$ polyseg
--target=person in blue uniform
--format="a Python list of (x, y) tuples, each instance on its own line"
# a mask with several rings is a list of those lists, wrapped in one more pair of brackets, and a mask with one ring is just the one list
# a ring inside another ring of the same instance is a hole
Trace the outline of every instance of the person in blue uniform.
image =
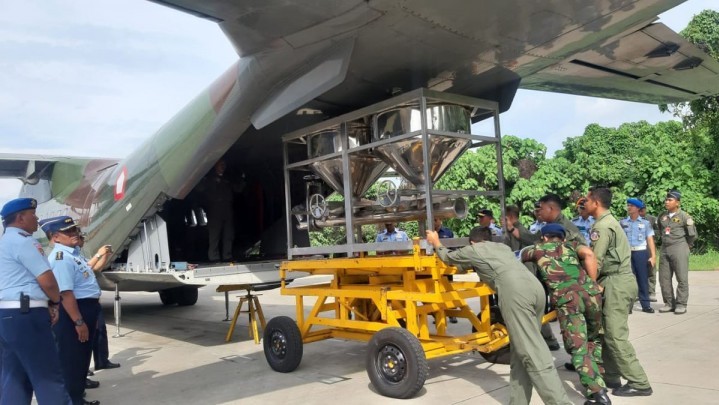
[(405, 241), (409, 241), (409, 237), (404, 231), (396, 229), (395, 224), (393, 223), (385, 223), (385, 230), (379, 233), (376, 237), (376, 242), (386, 242)]
[(443, 225), (442, 220), (439, 218), (434, 218), (433, 223), (434, 221), (434, 230), (437, 232), (440, 239), (445, 238), (454, 238), (454, 235), (452, 230), (444, 226)]
[(51, 327), (58, 319), (58, 307), (61, 297), (57, 282), (40, 244), (30, 235), (38, 229), (38, 219), (35, 214), (36, 200), (29, 198), (21, 198), (8, 201), (0, 211), (5, 231), (0, 241), (0, 346), (2, 350), (2, 368), (0, 405), (30, 404), (34, 392), (39, 404), (71, 404), (60, 368), (60, 360)]
[(50, 264), (57, 280), (62, 297), (62, 304), (58, 322), (53, 328), (57, 339), (61, 362), (61, 366), (67, 390), (74, 405), (87, 404), (97, 405), (100, 401), (86, 401), (83, 397), (92, 351), (92, 346), (100, 308), (99, 299), (101, 292), (92, 269), (84, 261), (79, 247), (80, 241), (80, 231), (74, 220), (66, 215), (43, 220), (41, 226), (54, 245), (50, 255)]
[(493, 241), (502, 242), (503, 238), (503, 229), (496, 225), (495, 219), (493, 213), (490, 209), (481, 209), (478, 214), (478, 222), (479, 226), (485, 227), (489, 228), (491, 232), (493, 237)]
[(656, 251), (654, 241), (654, 231), (652, 225), (645, 219), (639, 215), (639, 210), (645, 207), (644, 203), (640, 200), (636, 198), (630, 198), (626, 200), (628, 216), (620, 220), (620, 224), (626, 235), (630, 245), (631, 255), (631, 266), (637, 282), (639, 299), (643, 312), (650, 313), (655, 313), (654, 309), (651, 308), (648, 287), (648, 265), (653, 267), (656, 260)]
[(540, 219), (539, 214), (541, 207), (541, 203), (538, 201), (534, 203), (533, 215), (535, 220), (529, 227), (529, 232), (534, 235), (538, 234), (546, 223)]
[(577, 207), (578, 216), (572, 219), (571, 222), (577, 227), (579, 231), (585, 239), (587, 245), (589, 246), (591, 241), (590, 240), (589, 233), (595, 221), (593, 217), (587, 213), (585, 206), (586, 201), (586, 197), (581, 197), (577, 202)]
[[(116, 368), (120, 367), (120, 364), (109, 361), (109, 344), (107, 336), (107, 328), (102, 309), (98, 314), (98, 319), (93, 346), (94, 369), (96, 370)], [(99, 248), (95, 255), (88, 260), (82, 251), (85, 241), (85, 234), (80, 230), (79, 242), (78, 246), (81, 251), (81, 258), (94, 272), (101, 272), (113, 252), (110, 245), (105, 245)], [(86, 389), (95, 388), (99, 386), (99, 382), (88, 379), (86, 381)], [(90, 371), (87, 375), (94, 375)]]

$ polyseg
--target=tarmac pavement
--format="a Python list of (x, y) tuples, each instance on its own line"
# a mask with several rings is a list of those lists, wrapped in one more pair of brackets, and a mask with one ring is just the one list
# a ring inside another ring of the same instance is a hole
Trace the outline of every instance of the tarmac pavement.
[[(274, 372), (266, 363), (261, 344), (257, 346), (249, 335), (247, 315), (240, 316), (232, 342), (223, 341), (230, 322), (223, 322), (225, 315), (224, 295), (209, 287), (201, 288), (198, 303), (190, 307), (163, 307), (157, 293), (122, 293), (121, 337), (110, 337), (111, 361), (121, 363), (122, 368), (98, 371), (92, 378), (101, 382), (101, 387), (87, 391), (87, 400), (99, 400), (104, 404), (324, 404), (337, 401), (344, 405), (373, 403), (384, 404), (409, 402), (420, 404), (506, 404), (509, 400), (509, 366), (488, 363), (477, 354), (467, 354), (430, 360), (430, 377), (416, 397), (410, 400), (395, 400), (381, 396), (373, 390), (365, 369), (366, 344), (354, 341), (326, 340), (305, 345), (303, 359), (297, 370), (285, 374)], [(698, 404), (719, 403), (719, 346), (716, 342), (719, 335), (719, 271), (690, 273), (690, 298), (687, 314), (647, 314), (635, 309), (630, 318), (630, 336), (638, 357), (650, 379), (654, 393), (651, 397), (626, 398), (610, 396), (614, 404)], [(281, 315), (295, 317), (294, 296), (280, 296), (279, 290), (259, 292), (266, 319)], [(571, 399), (579, 405), (584, 401), (576, 372), (565, 371), (563, 365), (570, 357), (562, 350), (553, 353), (559, 374)], [(110, 336), (115, 334), (112, 293), (105, 293), (101, 299)], [(458, 334), (469, 328), (467, 321), (449, 327)], [(242, 292), (231, 293), (230, 317)], [(535, 391), (532, 403), (542, 403)], [(551, 324), (559, 338), (557, 322)], [(663, 305), (659, 301), (652, 306), (657, 309)]]

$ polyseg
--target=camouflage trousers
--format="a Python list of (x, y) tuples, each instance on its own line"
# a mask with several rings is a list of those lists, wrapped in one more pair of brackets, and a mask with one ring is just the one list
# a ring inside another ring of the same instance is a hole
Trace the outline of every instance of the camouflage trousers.
[(602, 329), (602, 310), (601, 295), (591, 295), (585, 291), (569, 291), (562, 295), (562, 301), (569, 300), (556, 307), (565, 349), (572, 357), (572, 363), (579, 375), (581, 384), (587, 389), (585, 395), (589, 396), (593, 393), (606, 388), (602, 375), (601, 365), (602, 361), (602, 348), (600, 336)]

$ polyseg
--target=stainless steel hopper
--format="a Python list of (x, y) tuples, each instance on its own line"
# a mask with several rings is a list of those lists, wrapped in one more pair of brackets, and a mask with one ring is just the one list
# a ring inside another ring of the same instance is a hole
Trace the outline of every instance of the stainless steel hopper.
[[(360, 198), (382, 174), (388, 169), (388, 165), (379, 158), (367, 152), (349, 153), (349, 168), (351, 176), (352, 186), (351, 192), (353, 197)], [(308, 138), (308, 158), (313, 159), (342, 151), (342, 134), (340, 125), (310, 134)], [(341, 155), (332, 158), (324, 159), (310, 164), (311, 169), (333, 188), (336, 192), (343, 194), (344, 190), (343, 183), (343, 171)], [(370, 129), (367, 125), (355, 124), (347, 124), (348, 145), (350, 149), (371, 142)]]
[[(418, 188), (422, 188), (426, 182), (424, 176), (422, 146), (422, 137), (418, 136), (381, 145), (374, 148), (375, 154), (379, 156), (402, 176)], [(417, 107), (411, 106), (393, 109), (377, 114), (376, 119), (377, 131), (374, 135), (375, 141), (379, 141), (396, 137), (421, 130), (421, 110)], [(429, 165), (430, 176), (433, 183), (438, 181), (455, 160), (461, 156), (470, 146), (471, 142), (469, 139), (430, 135), (428, 144), (430, 160)], [(462, 106), (447, 104), (429, 106), (426, 111), (427, 130), (470, 134), (470, 111)]]

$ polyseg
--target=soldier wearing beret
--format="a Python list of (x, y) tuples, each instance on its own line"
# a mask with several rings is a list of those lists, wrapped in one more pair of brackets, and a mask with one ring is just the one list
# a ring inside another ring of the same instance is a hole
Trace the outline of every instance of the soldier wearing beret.
[[(638, 360), (634, 349), (629, 339), (628, 314), (637, 296), (638, 288), (636, 280), (631, 268), (631, 252), (628, 240), (620, 224), (609, 210), (612, 198), (612, 192), (606, 188), (594, 188), (589, 191), (585, 205), (588, 212), (597, 219), (590, 233), (591, 247), (598, 263), (598, 281), (603, 289), (603, 320), (604, 332), (602, 346), (603, 351), (602, 355), (605, 372), (603, 376), (607, 387), (614, 388), (613, 394), (619, 396), (648, 396), (653, 392), (645, 372)], [(621, 386), (621, 377), (629, 381)]]
[[(670, 190), (665, 199), (665, 205), (666, 211), (657, 218), (662, 240), (662, 245), (659, 268), (659, 282), (665, 306), (658, 310), (663, 313), (672, 311), (676, 314), (686, 314), (689, 292), (688, 278), (689, 256), (690, 249), (697, 237), (694, 221), (690, 215), (680, 209), (681, 193), (676, 190)], [(676, 296), (673, 288), (672, 277), (676, 277), (677, 281)]]
[(498, 294), (499, 306), (511, 338), (510, 353), (510, 404), (529, 404), (534, 386), (544, 403), (555, 404), (571, 404), (553, 363), (553, 359), (541, 336), (540, 327), (546, 302), (544, 289), (536, 277), (529, 272), (516, 258), (512, 250), (504, 244), (491, 241), (491, 231), (486, 227), (474, 227), (470, 233), (470, 245), (450, 252), (443, 244), (435, 231), (427, 231), (427, 243), (435, 247), (438, 256), (445, 263), (466, 268), (473, 267), (479, 275), (481, 280), (489, 284)]
[(2, 404), (30, 404), (34, 393), (39, 404), (71, 404), (60, 368), (60, 360), (51, 327), (58, 319), (58, 307), (61, 297), (57, 282), (40, 244), (30, 235), (38, 229), (38, 219), (35, 212), (37, 202), (30, 198), (19, 198), (7, 202), (0, 211), (5, 231), (0, 241), (0, 316), (0, 345), (3, 355), (1, 379)]
[(86, 386), (86, 380), (92, 353), (92, 344), (97, 325), (98, 315), (101, 310), (99, 299), (101, 292), (93, 271), (84, 260), (80, 248), (80, 231), (75, 221), (69, 215), (44, 219), (41, 224), (43, 230), (54, 244), (53, 249), (50, 254), (50, 263), (57, 280), (63, 299), (58, 323), (54, 327), (61, 360), (61, 365), (67, 389), (73, 404), (98, 405), (100, 401), (86, 401), (83, 397)]
[[(572, 362), (564, 365), (567, 369), (576, 371), (579, 375), (581, 384), (585, 387), (585, 394), (588, 399), (584, 404), (611, 404), (600, 369), (602, 349), (600, 335), (602, 328), (602, 311), (601, 290), (596, 282), (597, 274), (597, 263), (591, 248), (573, 243), (564, 242), (565, 230), (561, 225), (553, 223), (543, 227), (541, 231), (543, 240), (521, 251), (521, 261), (536, 263), (539, 269), (540, 277), (551, 292), (551, 301), (556, 308), (566, 351), (572, 356)], [(580, 258), (585, 265), (580, 267)]]
[(648, 287), (648, 269), (653, 266), (656, 261), (656, 251), (654, 241), (654, 232), (650, 223), (645, 219), (640, 217), (639, 210), (644, 207), (644, 203), (640, 200), (636, 198), (630, 198), (626, 200), (628, 216), (619, 221), (626, 235), (630, 245), (631, 255), (631, 266), (637, 282), (639, 298), (643, 313), (653, 313), (655, 312), (650, 303)]

